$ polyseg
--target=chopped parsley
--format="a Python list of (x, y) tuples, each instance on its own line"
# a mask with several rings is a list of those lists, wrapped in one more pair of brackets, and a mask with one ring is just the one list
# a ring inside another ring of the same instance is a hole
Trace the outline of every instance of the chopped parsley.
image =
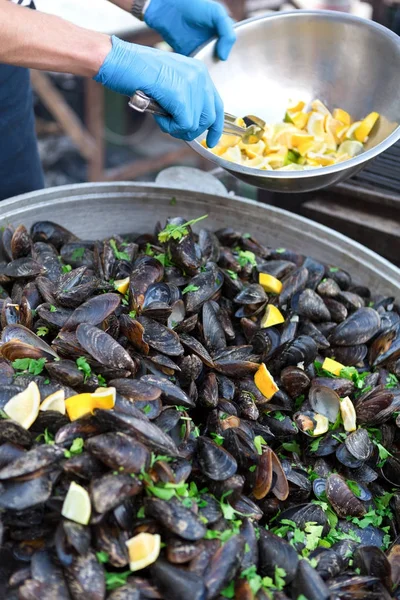
[(129, 317), (133, 319), (136, 319), (137, 313), (137, 311), (135, 310), (133, 310), (129, 312)]
[(57, 309), (54, 305), (50, 305), (50, 309), (49, 309), (51, 313), (53, 313), (57, 311)]
[(66, 265), (62, 265), (61, 268), (63, 273), (67, 273), (71, 271), (72, 270), (72, 266), (69, 264), (64, 264)]
[(44, 441), (44, 443), (51, 445), (55, 443), (54, 440), (54, 435), (46, 428), (43, 433), (36, 437), (35, 441), (39, 442)]
[(32, 375), (38, 375), (42, 372), (47, 361), (46, 358), (36, 359), (24, 358), (14, 360), (12, 363), (13, 368), (18, 372), (17, 375), (24, 373), (28, 373)]
[(254, 252), (248, 251), (244, 251), (239, 248), (237, 248), (235, 249), (238, 254), (238, 262), (241, 267), (247, 267), (245, 266), (250, 265), (254, 268), (257, 264)]
[(39, 326), (36, 332), (36, 336), (37, 334), (39, 337), (43, 337), (46, 336), (49, 332), (49, 331), (48, 327), (42, 326), (40, 328)]
[(71, 255), (71, 260), (75, 261), (79, 260), (83, 258), (85, 252), (85, 248), (83, 247), (77, 247), (79, 248), (75, 248)]
[(396, 387), (399, 385), (399, 381), (395, 374), (390, 373), (387, 377), (385, 386), (387, 389), (391, 389)]
[(72, 443), (69, 450), (64, 450), (64, 454), (65, 458), (70, 458), (73, 456), (81, 454), (83, 452), (84, 442), (83, 438), (75, 438)]
[(283, 415), (281, 411), (275, 411), (272, 416), (273, 416), (273, 418), (279, 421), (284, 421), (285, 419), (285, 415)]
[(200, 289), (199, 286), (195, 286), (195, 285), (190, 284), (184, 288), (182, 292), (183, 295), (190, 292), (194, 292), (199, 290)]
[(79, 370), (83, 372), (84, 376), (84, 381), (85, 383), (90, 376), (91, 376), (92, 372), (91, 368), (86, 358), (81, 356), (77, 359), (76, 360), (76, 364)]
[(200, 217), (186, 222), (181, 225), (167, 224), (165, 228), (158, 234), (158, 239), (161, 243), (165, 243), (172, 239), (176, 240), (180, 240), (189, 233), (188, 227), (208, 217), (208, 215), (204, 215)]
[(123, 251), (119, 251), (117, 247), (116, 241), (114, 239), (110, 239), (110, 246), (112, 249), (115, 257), (119, 260), (123, 260), (130, 261), (130, 257), (129, 254)]
[(238, 274), (235, 272), (229, 269), (226, 270), (226, 271), (231, 279), (233, 280), (237, 280), (238, 278)]
[(257, 437), (256, 435), (253, 441), (255, 447), (259, 455), (262, 455), (263, 450), (262, 449), (262, 445), (267, 445), (267, 443), (262, 436), (258, 435)]
[(216, 433), (211, 433), (211, 436), (216, 444), (220, 446), (222, 446), (224, 442), (224, 437)]

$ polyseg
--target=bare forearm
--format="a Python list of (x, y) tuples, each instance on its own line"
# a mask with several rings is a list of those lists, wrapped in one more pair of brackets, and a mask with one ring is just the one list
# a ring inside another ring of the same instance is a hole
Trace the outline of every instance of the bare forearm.
[(52, 71), (64, 72), (91, 77), (96, 75), (111, 47), (111, 42), (109, 36), (81, 28), (69, 22), (54, 16), (34, 11), (12, 4), (6, 0), (0, 0), (0, 63)]

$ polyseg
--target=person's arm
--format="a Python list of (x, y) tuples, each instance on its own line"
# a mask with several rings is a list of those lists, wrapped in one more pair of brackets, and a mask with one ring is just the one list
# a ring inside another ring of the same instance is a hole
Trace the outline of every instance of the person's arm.
[(10, 64), (42, 70), (64, 72), (91, 77), (97, 74), (111, 48), (111, 40), (109, 36), (79, 27), (58, 17), (27, 9), (12, 3), (7, 0), (0, 0), (0, 63)]
[[(227, 60), (236, 39), (232, 20), (221, 3), (211, 0), (149, 0), (143, 5), (144, 11), (144, 20), (148, 26), (158, 32), (170, 45), (176, 52), (188, 56), (201, 45), (213, 37), (218, 37), (216, 48), (217, 55), (222, 60)], [(137, 0), (108, 0), (128, 12), (132, 12), (132, 8)]]
[(160, 103), (169, 116), (155, 118), (162, 130), (180, 139), (191, 141), (208, 129), (207, 141), (210, 147), (216, 145), (222, 133), (224, 119), (223, 104), (204, 64), (198, 61), (136, 44), (131, 44), (109, 36), (83, 29), (59, 18), (29, 10), (4, 0), (0, 0), (0, 63), (52, 71), (64, 72), (90, 77), (112, 90), (130, 96), (140, 89)]

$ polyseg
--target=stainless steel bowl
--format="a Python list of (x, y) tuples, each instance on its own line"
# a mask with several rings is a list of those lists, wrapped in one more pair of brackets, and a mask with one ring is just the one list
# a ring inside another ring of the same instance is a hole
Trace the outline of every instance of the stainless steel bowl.
[(349, 161), (336, 165), (303, 172), (269, 172), (241, 166), (217, 157), (200, 144), (202, 137), (189, 144), (195, 151), (250, 184), (273, 191), (290, 192), (312, 191), (341, 181), (357, 173), (373, 158), (388, 148), (400, 138), (400, 37), (376, 23), (343, 13), (327, 11), (298, 11), (261, 17), (241, 22), (236, 26), (237, 42), (228, 61), (223, 63), (215, 58), (215, 41), (206, 44), (194, 56), (204, 61), (225, 103), (225, 110), (236, 115), (254, 114), (271, 123), (282, 121), (285, 110), (290, 101), (320, 99), (330, 107), (342, 107), (358, 120), (375, 110), (383, 116), (370, 139), (365, 152)]

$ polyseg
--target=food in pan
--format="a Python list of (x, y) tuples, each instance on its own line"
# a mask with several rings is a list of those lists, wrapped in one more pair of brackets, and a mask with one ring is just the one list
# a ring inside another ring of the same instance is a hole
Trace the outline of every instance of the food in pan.
[[(271, 125), (267, 124), (262, 139), (252, 144), (245, 144), (237, 137), (230, 135), (223, 135), (218, 145), (210, 151), (226, 160), (245, 166), (262, 170), (299, 171), (334, 165), (350, 159), (364, 151), (364, 146), (380, 116), (374, 111), (360, 121), (353, 121), (350, 115), (342, 109), (335, 109), (332, 114), (320, 100), (314, 100), (307, 111), (305, 102), (299, 102), (287, 109), (283, 122)], [(249, 124), (238, 117), (236, 124), (244, 127)]]
[(399, 595), (400, 445), (400, 309), (395, 300), (363, 285), (341, 268), (285, 248), (271, 248), (267, 240), (227, 228), (212, 232), (205, 219), (174, 218), (143, 235), (113, 236), (101, 241), (82, 240), (56, 223), (38, 222), (28, 232), (24, 226), (5, 228), (2, 238), (6, 259), (0, 266), (1, 298), (0, 423), (0, 553), (4, 599), (176, 600), (265, 599), (390, 598)]

